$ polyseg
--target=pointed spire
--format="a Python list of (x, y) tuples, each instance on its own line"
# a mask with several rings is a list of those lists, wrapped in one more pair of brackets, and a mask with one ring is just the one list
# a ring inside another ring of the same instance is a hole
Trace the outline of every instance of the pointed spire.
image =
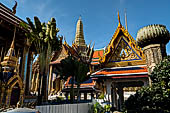
[(118, 10), (118, 20), (120, 24), (121, 22), (120, 21), (120, 17), (119, 12)]
[(13, 48), (14, 50), (14, 39), (11, 44), (10, 48)]
[(118, 17), (119, 25), (117, 26), (121, 26), (120, 15), (119, 14), (119, 10), (118, 12)]
[(16, 28), (15, 26), (14, 31), (13, 40), (10, 47), (11, 48), (15, 49), (14, 48), (14, 44), (16, 32)]
[(4, 67), (13, 67), (16, 68), (18, 62), (16, 61), (18, 60), (16, 56), (15, 55), (14, 43), (15, 41), (16, 28), (15, 26), (14, 33), (13, 40), (9, 49), (5, 57), (4, 58), (2, 63), (1, 61), (1, 64), (4, 68), (4, 72), (5, 71), (9, 70)]
[(76, 44), (78, 46), (86, 46), (84, 38), (83, 27), (83, 25), (82, 20), (80, 15), (78, 22), (77, 21), (76, 34), (74, 44)]
[(79, 20), (81, 20), (81, 14), (79, 17)]
[(16, 28), (15, 26), (14, 30), (14, 34), (12, 42), (9, 50), (8, 51), (7, 55), (5, 56), (15, 56), (14, 44), (15, 40)]

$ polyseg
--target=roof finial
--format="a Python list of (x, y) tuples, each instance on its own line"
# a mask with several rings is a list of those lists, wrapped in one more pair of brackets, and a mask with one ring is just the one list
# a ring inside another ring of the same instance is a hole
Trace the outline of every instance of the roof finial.
[(17, 2), (16, 0), (15, 3), (15, 4), (13, 8), (12, 9), (12, 13), (15, 15), (16, 14)]
[(82, 17), (82, 16), (80, 14), (79, 19), (80, 21)]
[(67, 44), (65, 36), (64, 37), (64, 44)]
[(118, 10), (118, 20), (120, 24), (121, 22), (120, 21), (120, 17), (119, 12)]
[(14, 29), (14, 33), (13, 40), (11, 44), (11, 47), (9, 48), (14, 48), (14, 44), (16, 31), (16, 26)]

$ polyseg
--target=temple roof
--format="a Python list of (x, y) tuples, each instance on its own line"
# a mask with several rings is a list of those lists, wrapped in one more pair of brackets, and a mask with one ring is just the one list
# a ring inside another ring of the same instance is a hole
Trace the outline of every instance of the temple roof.
[[(100, 62), (102, 64), (106, 66), (106, 64), (112, 63), (111, 66), (111, 67), (115, 66), (122, 66), (117, 62), (129, 62), (137, 61), (141, 62), (139, 64), (137, 63), (131, 65), (141, 65), (145, 64), (145, 58), (142, 49), (138, 46), (137, 46), (136, 42), (132, 36), (129, 33), (122, 25), (120, 21), (120, 17), (118, 12), (118, 17), (119, 23), (117, 28), (110, 42), (106, 48), (104, 53), (105, 53), (103, 57), (101, 57)], [(124, 65), (124, 66), (128, 66), (129, 64), (128, 65)]]
[(118, 67), (108, 68), (104, 68), (96, 72), (91, 75), (92, 78), (104, 77), (105, 79), (105, 77), (114, 79), (129, 78), (139, 78), (148, 77), (148, 74), (146, 65), (140, 65), (138, 66), (134, 66)]
[(63, 45), (62, 43), (62, 47), (60, 51), (57, 51), (52, 59), (53, 60), (49, 63), (52, 64), (56, 64), (60, 63), (61, 60), (66, 58), (69, 54), (73, 54), (72, 55), (76, 56), (76, 53), (73, 48), (66, 43), (66, 40)]
[[(11, 10), (1, 3), (0, 4), (0, 21), (1, 19), (0, 26), (0, 32), (1, 30), (0, 34), (1, 38), (0, 39), (0, 45), (7, 48), (9, 47), (11, 43), (10, 40), (12, 40), (12, 39), (11, 35), (12, 37), (15, 28), (16, 28), (16, 32), (15, 49), (18, 50), (19, 48), (21, 52), (25, 46), (26, 40), (25, 32), (29, 32), (28, 31), (20, 26), (21, 21), (22, 22), (28, 24), (23, 20), (21, 19), (12, 12), (12, 10)], [(33, 49), (35, 48), (31, 48), (31, 50)]]
[(95, 50), (93, 54), (92, 62), (91, 63), (92, 65), (96, 65), (99, 64), (100, 57), (103, 57), (104, 55), (104, 49), (98, 49), (100, 50)]
[(27, 23), (21, 19), (13, 14), (12, 11), (13, 10), (11, 10), (1, 3), (0, 4), (0, 17), (4, 20), (8, 21), (9, 23), (14, 25), (18, 27), (20, 26), (18, 25), (22, 22)]
[[(91, 88), (95, 86), (95, 83), (91, 78), (87, 80), (80, 84), (80, 88)], [(69, 77), (66, 82), (65, 87), (64, 85), (65, 88), (70, 87), (71, 87), (71, 81), (72, 77)], [(77, 88), (76, 84), (74, 84), (74, 87)]]

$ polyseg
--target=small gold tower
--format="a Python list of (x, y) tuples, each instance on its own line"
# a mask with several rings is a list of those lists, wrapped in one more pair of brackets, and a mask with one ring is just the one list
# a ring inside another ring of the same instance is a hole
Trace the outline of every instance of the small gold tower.
[(7, 53), (3, 60), (3, 62), (1, 62), (1, 64), (4, 70), (3, 72), (9, 72), (14, 70), (17, 66), (17, 62), (18, 60), (16, 56), (15, 57), (14, 43), (14, 39), (11, 44), (10, 48)]

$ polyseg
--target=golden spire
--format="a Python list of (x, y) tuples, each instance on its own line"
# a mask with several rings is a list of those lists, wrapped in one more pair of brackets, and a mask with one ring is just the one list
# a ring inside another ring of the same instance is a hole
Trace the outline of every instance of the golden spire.
[(118, 20), (120, 24), (120, 19), (119, 10), (118, 12)]
[(10, 48), (13, 48), (14, 50), (14, 38), (11, 44)]
[(119, 11), (118, 12), (118, 17), (119, 25), (117, 26), (121, 26), (120, 18)]
[[(18, 60), (16, 56), (15, 55), (14, 43), (15, 39), (16, 30), (16, 26), (14, 30), (14, 35), (13, 40), (9, 49), (5, 57), (4, 58), (3, 62), (1, 62), (1, 65), (4, 67), (16, 67), (17, 66), (16, 63), (17, 65), (17, 60)], [(5, 70), (6, 72), (6, 69)]]
[(80, 15), (78, 22), (77, 23), (76, 30), (76, 34), (74, 44), (76, 44), (78, 46), (86, 46), (84, 38), (83, 28), (83, 24), (81, 18), (81, 17)]

